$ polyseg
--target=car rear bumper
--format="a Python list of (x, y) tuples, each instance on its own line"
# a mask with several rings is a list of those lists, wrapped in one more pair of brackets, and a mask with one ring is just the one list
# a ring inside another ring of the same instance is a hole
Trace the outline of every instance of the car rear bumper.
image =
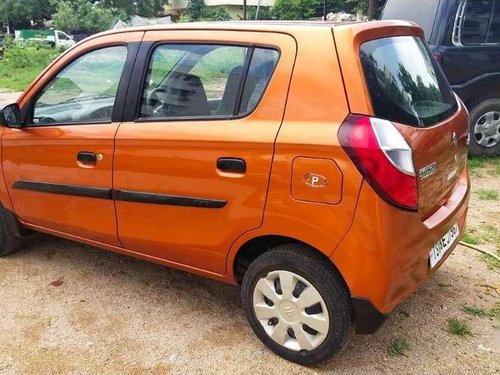
[(466, 168), (465, 167), (450, 196), (433, 215), (422, 222), (417, 212), (405, 211), (392, 206), (383, 201), (368, 184), (363, 183), (354, 220), (350, 230), (332, 254), (330, 258), (342, 274), (351, 292), (356, 321), (356, 332), (361, 333), (373, 333), (383, 321), (383, 317), (412, 293), (435, 272), (457, 246), (460, 236), (436, 266), (431, 270), (429, 264), (429, 253), (431, 249), (456, 222), (462, 234), (464, 228), (470, 192), (470, 184)]

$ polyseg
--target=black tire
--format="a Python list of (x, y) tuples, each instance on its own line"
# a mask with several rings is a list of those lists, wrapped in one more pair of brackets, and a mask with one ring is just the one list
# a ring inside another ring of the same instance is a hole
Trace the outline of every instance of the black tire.
[(472, 108), (470, 115), (470, 122), (469, 124), (470, 134), (469, 155), (474, 156), (486, 156), (491, 157), (500, 155), (500, 142), (497, 142), (496, 145), (489, 147), (485, 147), (479, 144), (476, 136), (475, 135), (475, 126), (478, 121), (482, 118), (482, 116), (489, 112), (498, 112), (500, 115), (500, 99), (489, 99), (481, 102)]
[[(252, 262), (244, 276), (241, 294), (245, 314), (254, 332), (267, 347), (275, 353), (290, 361), (304, 365), (311, 365), (322, 361), (340, 352), (346, 345), (353, 329), (353, 315), (349, 292), (340, 274), (328, 260), (314, 250), (300, 245), (291, 244), (279, 246), (265, 253)], [(320, 294), (327, 308), (329, 319), (328, 332), (325, 336), (324, 341), (315, 348), (309, 351), (304, 350), (298, 351), (291, 350), (274, 341), (266, 332), (256, 316), (253, 301), (254, 290), (258, 281), (273, 271), (282, 270), (292, 272), (307, 280)]]
[(9, 226), (7, 215), (10, 215), (0, 203), (0, 256), (4, 256), (13, 252), (17, 250), (22, 246), (23, 242), (22, 237), (21, 237), (13, 232), (10, 225)]

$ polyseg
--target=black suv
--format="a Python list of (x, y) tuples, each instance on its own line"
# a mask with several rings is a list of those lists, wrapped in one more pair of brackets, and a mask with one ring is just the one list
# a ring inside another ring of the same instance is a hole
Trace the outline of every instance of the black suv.
[(491, 156), (500, 155), (500, 0), (418, 0), (388, 0), (382, 14), (381, 19), (401, 19), (415, 22), (423, 28), (428, 44), (436, 59), (441, 65), (455, 91), (466, 105), (470, 112), (470, 139), (469, 154), (476, 156), (482, 155)]

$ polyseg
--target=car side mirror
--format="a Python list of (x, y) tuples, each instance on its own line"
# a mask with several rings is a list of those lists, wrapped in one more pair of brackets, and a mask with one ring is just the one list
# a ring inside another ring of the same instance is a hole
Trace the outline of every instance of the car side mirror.
[(10, 128), (22, 128), (21, 120), (21, 116), (19, 104), (15, 103), (6, 106), (1, 110), (0, 115), (0, 124), (6, 126)]

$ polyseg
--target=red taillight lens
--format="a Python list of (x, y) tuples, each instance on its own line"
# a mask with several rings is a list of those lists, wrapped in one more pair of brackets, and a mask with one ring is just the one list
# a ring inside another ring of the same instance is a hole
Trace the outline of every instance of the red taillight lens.
[(339, 129), (339, 141), (365, 179), (383, 199), (396, 206), (411, 210), (417, 210), (417, 182), (413, 168), (412, 151), (399, 131), (389, 121), (351, 114)]

